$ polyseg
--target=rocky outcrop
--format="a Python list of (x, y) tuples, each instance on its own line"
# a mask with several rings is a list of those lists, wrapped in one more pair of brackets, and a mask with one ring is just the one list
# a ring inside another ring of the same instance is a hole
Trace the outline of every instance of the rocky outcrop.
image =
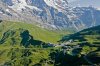
[(43, 28), (52, 29), (74, 29), (78, 31), (83, 29), (86, 28), (91, 27), (97, 25), (99, 25), (100, 23), (99, 24), (100, 18), (99, 20), (100, 11), (95, 8), (91, 7), (77, 7), (73, 8), (69, 6), (68, 7), (68, 2), (67, 2), (64, 0), (25, 0), (27, 1), (23, 0), (2, 0), (0, 4), (1, 5), (0, 8), (0, 19), (9, 20), (23, 21), (26, 22), (33, 23)]

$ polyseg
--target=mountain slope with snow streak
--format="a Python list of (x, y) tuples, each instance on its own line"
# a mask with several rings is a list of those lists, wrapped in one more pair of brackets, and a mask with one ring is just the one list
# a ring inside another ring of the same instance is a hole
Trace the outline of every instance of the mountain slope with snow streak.
[[(98, 25), (100, 24), (99, 21), (100, 21), (99, 17), (100, 11), (97, 9), (93, 7), (70, 7), (68, 3), (72, 2), (74, 1), (72, 1), (62, 0), (0, 0), (0, 6), (1, 4), (0, 9), (0, 19), (9, 20), (24, 21), (24, 22), (33, 23), (39, 26), (40, 27), (50, 29), (74, 29), (78, 31), (83, 29), (86, 28), (93, 26)], [(87, 18), (85, 17), (86, 15), (87, 17)]]

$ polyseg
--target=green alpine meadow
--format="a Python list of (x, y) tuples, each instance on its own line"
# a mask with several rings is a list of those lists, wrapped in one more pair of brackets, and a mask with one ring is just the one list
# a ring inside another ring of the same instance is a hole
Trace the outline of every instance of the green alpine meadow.
[[(31, 24), (16, 22), (2, 21), (0, 24), (0, 65), (3, 66), (64, 66), (62, 65), (69, 66), (78, 65), (82, 66), (87, 65), (94, 65), (94, 64), (98, 66), (99, 65), (100, 57), (100, 30), (100, 26), (93, 27), (91, 28), (85, 29), (81, 31), (74, 33), (70, 31), (64, 31), (64, 30), (60, 32), (61, 31), (55, 31), (44, 29), (42, 29), (38, 27)], [(67, 62), (69, 63), (66, 63)]]
[(0, 66), (100, 66), (100, 3), (99, 5), (100, 1), (98, 0), (0, 0)]

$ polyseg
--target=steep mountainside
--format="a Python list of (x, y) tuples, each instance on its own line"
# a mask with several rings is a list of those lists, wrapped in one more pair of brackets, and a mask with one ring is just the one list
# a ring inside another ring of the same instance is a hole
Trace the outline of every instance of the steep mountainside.
[[(69, 6), (67, 1), (65, 0), (25, 0), (27, 1), (23, 0), (1, 0), (0, 3), (1, 7), (0, 5), (0, 19), (9, 20), (24, 21), (29, 23), (33, 23), (37, 25), (43, 27), (41, 28), (56, 29), (70, 29), (72, 28), (78, 30), (78, 31), (83, 29), (86, 28), (96, 25), (100, 24), (99, 21), (100, 21), (99, 16), (100, 18), (100, 11), (95, 8), (91, 7), (84, 8), (84, 7), (73, 8)], [(87, 15), (87, 11), (88, 13), (88, 17)], [(87, 18), (85, 17), (86, 16), (87, 16)]]
[[(91, 6), (89, 7), (71, 7), (69, 6), (69, 2), (75, 2), (76, 0), (66, 0), (0, 0), (0, 66), (100, 66), (100, 10)], [(80, 1), (87, 1), (85, 0), (77, 0)]]

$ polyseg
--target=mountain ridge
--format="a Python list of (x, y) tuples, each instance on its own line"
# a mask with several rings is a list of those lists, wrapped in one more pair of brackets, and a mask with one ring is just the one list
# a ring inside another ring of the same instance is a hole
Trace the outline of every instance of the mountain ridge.
[(82, 45), (87, 44), (88, 45), (89, 44), (93, 45), (91, 44), (97, 44), (99, 47), (100, 45), (99, 46), (100, 42), (99, 39), (100, 41), (100, 35), (99, 37), (100, 33), (100, 29), (99, 31), (100, 27), (100, 24), (99, 26), (97, 26), (86, 29), (83, 30), (75, 33), (76, 34), (72, 34), (68, 36), (64, 36), (61, 40), (61, 42), (65, 42), (69, 40), (73, 40), (73, 44), (75, 41), (75, 44), (84, 44)]
[[(74, 8), (69, 6), (68, 4), (65, 0), (61, 1), (62, 0), (58, 1), (52, 0), (49, 1), (45, 0), (47, 1), (41, 0), (26, 0), (28, 1), (15, 0), (13, 3), (13, 0), (8, 0), (10, 1), (5, 0), (1, 0), (1, 4), (0, 5), (3, 5), (1, 6), (0, 7), (0, 19), (8, 20), (25, 21), (23, 22), (33, 23), (43, 28), (52, 29), (50, 30), (55, 29), (66, 29), (64, 28), (75, 29), (77, 31), (79, 31), (85, 28), (91, 27), (93, 23), (94, 22), (92, 22), (94, 18), (99, 18), (100, 11), (93, 7), (85, 7), (87, 8), (81, 7), (76, 7)], [(99, 21), (100, 21), (99, 19), (95, 19), (95, 21), (94, 25), (99, 25)], [(87, 16), (88, 18), (85, 17), (87, 12), (87, 10), (89, 15)], [(94, 16), (97, 15), (96, 12), (97, 14), (98, 12), (98, 16)], [(51, 6), (54, 5), (56, 6)], [(92, 15), (91, 13), (92, 10)], [(80, 14), (77, 13), (79, 12)], [(91, 25), (86, 25), (89, 24)], [(84, 21), (85, 20), (87, 21)]]

